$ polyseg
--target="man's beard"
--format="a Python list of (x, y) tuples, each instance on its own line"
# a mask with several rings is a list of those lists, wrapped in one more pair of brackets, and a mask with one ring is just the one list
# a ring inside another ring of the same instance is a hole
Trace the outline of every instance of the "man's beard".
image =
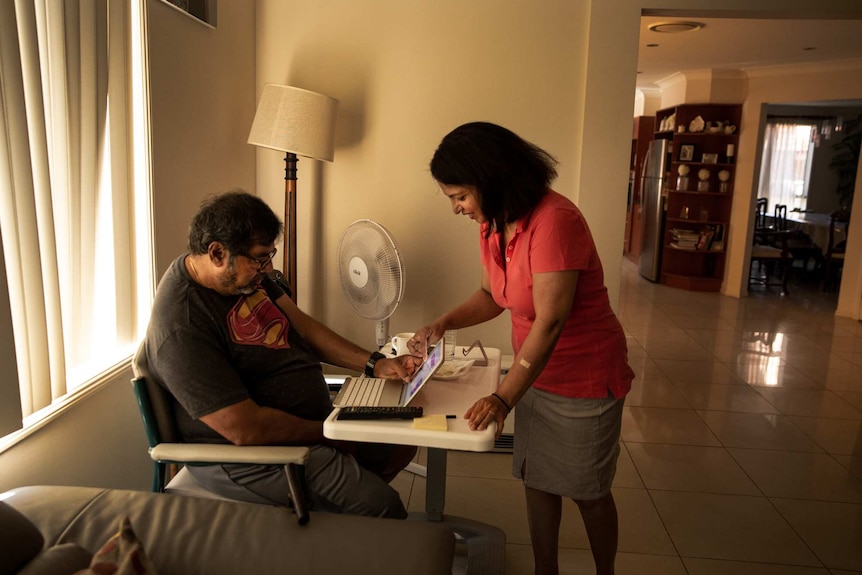
[(240, 285), (237, 282), (238, 272), (236, 271), (233, 259), (231, 259), (225, 274), (219, 278), (220, 285), (225, 293), (229, 293), (233, 295), (250, 295), (256, 291), (261, 278), (259, 273), (248, 284)]

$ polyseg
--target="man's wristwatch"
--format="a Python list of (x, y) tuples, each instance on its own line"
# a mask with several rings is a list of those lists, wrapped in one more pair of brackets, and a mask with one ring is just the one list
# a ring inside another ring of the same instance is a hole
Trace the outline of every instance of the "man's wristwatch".
[(369, 377), (374, 377), (374, 368), (378, 360), (382, 359), (386, 357), (385, 355), (379, 352), (375, 351), (370, 356), (365, 365), (364, 374)]

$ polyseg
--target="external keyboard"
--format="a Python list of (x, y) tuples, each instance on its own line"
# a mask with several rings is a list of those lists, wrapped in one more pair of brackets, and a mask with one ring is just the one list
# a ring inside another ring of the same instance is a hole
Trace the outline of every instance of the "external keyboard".
[(350, 406), (341, 408), (338, 417), (339, 420), (365, 420), (388, 419), (414, 419), (422, 416), (423, 412), (423, 407), (376, 406)]

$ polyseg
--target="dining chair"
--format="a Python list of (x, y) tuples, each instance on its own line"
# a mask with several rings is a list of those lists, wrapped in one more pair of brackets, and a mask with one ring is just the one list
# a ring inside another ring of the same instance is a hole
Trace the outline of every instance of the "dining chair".
[[(152, 491), (219, 499), (226, 499), (209, 491), (195, 481), (185, 466), (242, 463), (266, 465), (283, 465), (286, 476), (291, 502), (299, 524), (304, 526), (309, 520), (308, 506), (303, 485), (302, 468), (308, 456), (309, 448), (302, 446), (241, 446), (226, 444), (184, 443), (173, 415), (173, 402), (168, 391), (150, 372), (146, 358), (146, 342), (142, 342), (132, 361), (133, 374), (132, 385), (143, 423), (149, 447), (149, 454), (153, 462)], [(179, 466), (178, 473), (171, 472)]]
[[(824, 272), (822, 288), (823, 291), (834, 291), (840, 286), (840, 282), (845, 256), (846, 242), (846, 238), (849, 233), (849, 227), (850, 211), (846, 209), (840, 209), (830, 213), (830, 224), (829, 228), (827, 249), (824, 255)], [(840, 241), (836, 241), (836, 232), (839, 227), (843, 227), (845, 240)]]
[[(788, 282), (790, 273), (792, 268), (793, 258), (788, 248), (788, 241), (793, 232), (786, 229), (786, 205), (782, 211), (776, 207), (773, 225), (766, 225), (765, 204), (760, 202), (766, 198), (760, 198), (757, 202), (757, 212), (755, 220), (755, 227), (749, 265), (749, 291), (752, 285), (771, 286), (780, 286), (782, 295), (789, 295)], [(783, 229), (778, 229), (778, 221), (783, 213), (784, 220)], [(755, 275), (755, 264), (757, 265), (759, 275)]]
[(809, 262), (813, 260), (816, 268), (822, 260), (822, 251), (805, 232), (792, 225), (787, 216), (787, 205), (778, 203), (774, 208), (773, 225), (775, 230), (791, 232), (781, 240), (786, 243), (786, 247), (791, 257), (791, 271), (796, 262), (800, 262), (802, 270), (807, 273), (809, 269)]
[(757, 245), (765, 245), (768, 243), (766, 238), (763, 234), (770, 232), (772, 228), (767, 220), (768, 218), (768, 198), (758, 198), (756, 201), (755, 212), (754, 235), (753, 242)]
[(788, 230), (787, 211), (787, 206), (783, 204), (776, 204), (774, 208), (773, 223), (775, 229), (781, 231)]

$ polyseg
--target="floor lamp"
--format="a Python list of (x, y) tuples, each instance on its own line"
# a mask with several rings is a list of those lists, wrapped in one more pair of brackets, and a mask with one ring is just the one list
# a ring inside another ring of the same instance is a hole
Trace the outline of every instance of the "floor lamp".
[(327, 96), (299, 88), (266, 83), (261, 95), (248, 139), (249, 144), (285, 152), (285, 199), (284, 218), (286, 227), (283, 266), (291, 291), (291, 298), (297, 302), (296, 229), (296, 189), (298, 156), (331, 162), (334, 154), (334, 139), (335, 123), (338, 101)]

